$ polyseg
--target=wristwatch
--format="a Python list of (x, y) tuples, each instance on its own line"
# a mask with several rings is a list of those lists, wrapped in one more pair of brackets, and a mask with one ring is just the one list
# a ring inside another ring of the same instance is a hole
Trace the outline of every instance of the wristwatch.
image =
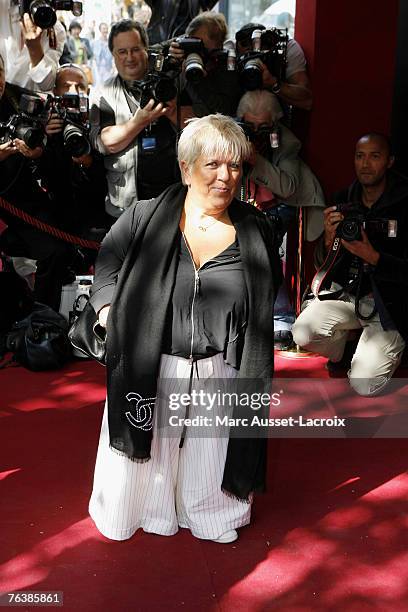
[(271, 91), (275, 94), (279, 94), (279, 93), (281, 89), (281, 84), (280, 80), (277, 79), (275, 84), (271, 87)]

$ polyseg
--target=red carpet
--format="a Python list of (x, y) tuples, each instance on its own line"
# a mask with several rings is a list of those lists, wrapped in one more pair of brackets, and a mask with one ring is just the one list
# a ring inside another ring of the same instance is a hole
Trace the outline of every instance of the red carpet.
[[(0, 421), (1, 426), (0, 475), (1, 498), (0, 593), (14, 589), (64, 591), (64, 611), (127, 611), (186, 610), (322, 612), (404, 611), (408, 609), (408, 474), (408, 442), (404, 439), (294, 439), (270, 440), (269, 492), (255, 500), (252, 525), (241, 530), (238, 542), (224, 546), (194, 539), (186, 529), (169, 538), (140, 533), (128, 542), (112, 543), (98, 533), (86, 513), (91, 484), (104, 395), (104, 369), (95, 363), (79, 361), (56, 373), (31, 373), (19, 367), (0, 371), (1, 398)], [(278, 356), (277, 377), (325, 377), (320, 358), (290, 360)]]

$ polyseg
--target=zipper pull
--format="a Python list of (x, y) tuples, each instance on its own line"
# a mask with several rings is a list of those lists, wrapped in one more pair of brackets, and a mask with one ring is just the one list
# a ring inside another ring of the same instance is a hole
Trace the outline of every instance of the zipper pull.
[(195, 283), (196, 291), (199, 296), (200, 293), (200, 279), (199, 274), (197, 270), (195, 270)]

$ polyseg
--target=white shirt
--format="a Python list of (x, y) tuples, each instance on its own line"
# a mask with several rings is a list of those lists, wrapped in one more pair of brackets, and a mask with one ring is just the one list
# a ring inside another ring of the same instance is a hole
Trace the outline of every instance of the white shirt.
[(47, 29), (43, 31), (41, 37), (42, 47), (44, 55), (41, 61), (34, 67), (32, 66), (29, 53), (21, 33), (19, 9), (17, 5), (11, 5), (10, 0), (0, 0), (0, 52), (5, 62), (6, 81), (34, 91), (52, 91), (55, 81), (56, 73), (59, 66), (59, 59), (62, 53), (66, 36), (63, 26), (57, 21), (54, 27), (56, 38), (56, 49), (50, 49)]

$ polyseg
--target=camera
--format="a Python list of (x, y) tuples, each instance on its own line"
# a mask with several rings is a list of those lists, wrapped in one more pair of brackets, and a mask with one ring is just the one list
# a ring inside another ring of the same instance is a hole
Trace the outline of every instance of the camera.
[(175, 40), (183, 51), (185, 55), (184, 71), (187, 82), (198, 83), (205, 75), (205, 62), (207, 51), (201, 39), (194, 37), (186, 37), (182, 36), (175, 39)]
[[(253, 29), (250, 41), (250, 50), (246, 51), (239, 56), (237, 66), (240, 76), (240, 82), (244, 89), (249, 90), (261, 89), (263, 85), (262, 80), (263, 65), (266, 65), (270, 73), (276, 77), (279, 81), (284, 80), (285, 76), (288, 36), (287, 31), (276, 28), (268, 29)], [(249, 32), (245, 32), (245, 40), (240, 36), (240, 32), (236, 33), (236, 41), (245, 44), (246, 40), (249, 36)]]
[(89, 126), (89, 102), (88, 97), (84, 94), (72, 94), (68, 93), (61, 96), (52, 97), (50, 102), (51, 110), (57, 114), (65, 123), (64, 128), (62, 133), (64, 146), (68, 153), (73, 157), (79, 157), (91, 153), (91, 146), (88, 138)]
[(28, 13), (35, 24), (42, 29), (47, 29), (54, 26), (57, 20), (56, 13), (57, 10), (71, 11), (76, 17), (82, 16), (82, 1), (68, 0), (18, 0), (19, 10), (21, 17), (24, 13)]
[(166, 104), (177, 96), (178, 91), (176, 84), (176, 79), (180, 72), (180, 66), (168, 57), (161, 53), (149, 50), (148, 68), (148, 72), (142, 81), (132, 81), (127, 83), (127, 87), (139, 102), (142, 108), (147, 104), (150, 99), (154, 99), (156, 103)]
[(270, 147), (274, 149), (278, 148), (280, 144), (280, 133), (279, 126), (276, 124), (269, 126), (262, 127), (256, 130), (249, 124), (242, 120), (236, 120), (236, 122), (243, 130), (248, 140), (254, 144), (256, 151), (262, 154)]
[(7, 123), (0, 123), (0, 145), (16, 138), (22, 140), (30, 149), (34, 149), (44, 143), (45, 135), (44, 124), (41, 120), (46, 110), (46, 102), (39, 97), (32, 95), (22, 94), (19, 103), (18, 112), (11, 117)]
[(349, 202), (336, 205), (336, 210), (344, 215), (344, 219), (338, 224), (336, 232), (337, 236), (347, 241), (361, 240), (362, 236), (361, 231), (362, 228), (366, 230), (369, 236), (379, 235), (384, 237), (393, 238), (397, 237), (397, 220), (380, 218), (376, 219), (366, 219), (366, 214), (363, 205), (357, 203)]

